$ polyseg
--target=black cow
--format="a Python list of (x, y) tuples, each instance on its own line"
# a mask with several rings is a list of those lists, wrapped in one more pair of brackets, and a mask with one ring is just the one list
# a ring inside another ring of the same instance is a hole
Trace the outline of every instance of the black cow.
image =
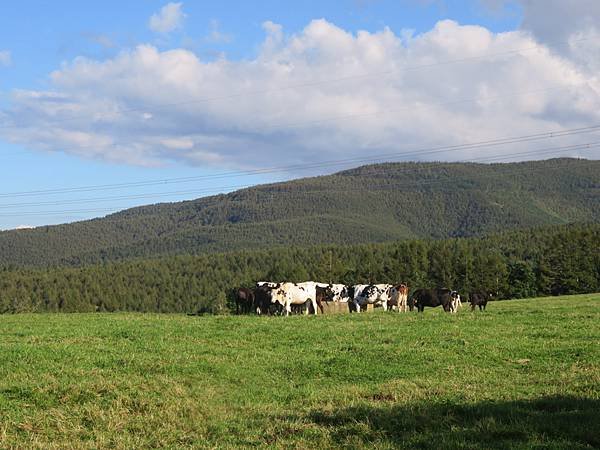
[(252, 309), (255, 302), (255, 297), (254, 292), (249, 289), (241, 287), (236, 290), (236, 314), (245, 313), (249, 313)]
[(264, 285), (257, 287), (254, 291), (254, 306), (255, 310), (258, 315), (269, 314), (272, 304), (272, 298), (271, 293), (273, 288)]
[(441, 288), (435, 289), (419, 289), (415, 290), (409, 302), (409, 307), (411, 311), (416, 307), (419, 312), (423, 312), (425, 307), (433, 307), (442, 306), (445, 312), (450, 312), (450, 308), (452, 299), (452, 293), (451, 289)]
[(478, 305), (480, 311), (484, 311), (486, 308), (487, 302), (492, 298), (492, 294), (486, 292), (481, 291), (469, 293), (469, 301), (471, 305), (471, 311), (474, 311)]

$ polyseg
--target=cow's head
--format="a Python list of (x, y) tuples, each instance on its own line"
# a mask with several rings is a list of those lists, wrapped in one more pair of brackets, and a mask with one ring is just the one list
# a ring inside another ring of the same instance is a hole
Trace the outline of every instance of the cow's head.
[(418, 307), (418, 300), (413, 297), (409, 299), (408, 299), (407, 303), (410, 311), (413, 311), (415, 307)]

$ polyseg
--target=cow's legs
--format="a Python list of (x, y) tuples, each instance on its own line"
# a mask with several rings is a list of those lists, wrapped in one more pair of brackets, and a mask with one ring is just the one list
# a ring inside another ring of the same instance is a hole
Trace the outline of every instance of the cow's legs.
[(384, 311), (387, 311), (388, 307), (387, 301), (382, 301), (382, 306)]
[(319, 313), (317, 312), (318, 306), (316, 300), (312, 299), (311, 300), (313, 307), (314, 311), (314, 315), (316, 315)]

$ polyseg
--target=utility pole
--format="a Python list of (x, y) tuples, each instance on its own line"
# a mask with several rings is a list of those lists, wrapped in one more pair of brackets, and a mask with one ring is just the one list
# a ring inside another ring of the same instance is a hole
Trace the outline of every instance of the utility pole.
[(465, 253), (465, 275), (464, 284), (464, 288), (467, 288), (468, 284), (468, 269), (469, 271), (468, 262), (468, 257)]
[(333, 252), (331, 249), (330, 252), (329, 257), (330, 255), (329, 262), (329, 280), (330, 284), (333, 284), (332, 277), (332, 260)]

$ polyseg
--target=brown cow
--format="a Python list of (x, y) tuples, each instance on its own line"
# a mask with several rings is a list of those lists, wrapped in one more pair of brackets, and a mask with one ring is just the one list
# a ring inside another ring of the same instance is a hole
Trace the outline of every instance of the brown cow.
[(392, 307), (396, 307), (399, 312), (408, 312), (408, 286), (403, 283), (393, 287), (391, 291), (391, 298), (388, 304)]
[(237, 289), (236, 294), (236, 314), (246, 314), (251, 312), (254, 306), (255, 298), (253, 291), (247, 288), (242, 287)]

